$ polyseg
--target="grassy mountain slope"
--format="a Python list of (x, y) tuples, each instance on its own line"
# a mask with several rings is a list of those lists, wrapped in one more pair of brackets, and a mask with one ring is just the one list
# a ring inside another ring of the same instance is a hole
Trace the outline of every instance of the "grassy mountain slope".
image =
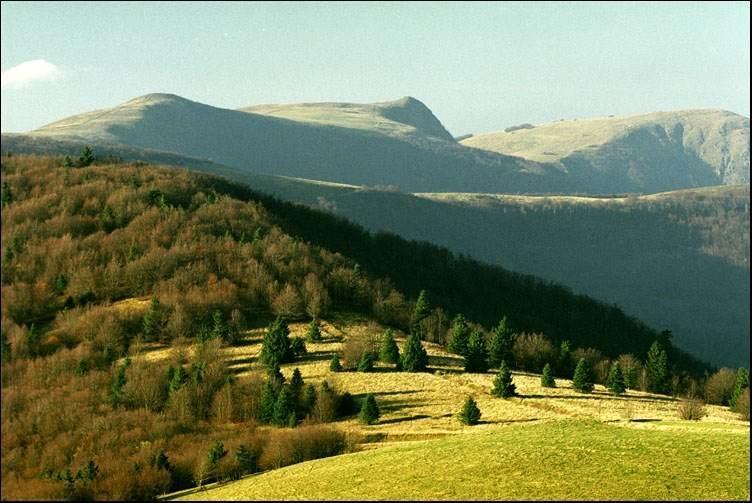
[[(392, 372), (382, 363), (374, 373), (328, 371), (326, 359), (303, 362), (300, 367), (304, 380), (324, 379), (360, 398), (371, 392), (375, 397), (383, 414), (377, 423), (365, 427), (352, 418), (338, 424), (347, 431), (360, 433), (367, 441), (364, 451), (302, 464), (254, 476), (247, 479), (188, 494), (180, 499), (349, 499), (539, 499), (543, 498), (570, 499), (683, 499), (744, 498), (750, 489), (745, 483), (749, 469), (749, 426), (723, 407), (707, 406), (708, 415), (699, 424), (677, 418), (678, 400), (632, 390), (617, 398), (598, 385), (591, 396), (574, 392), (568, 379), (557, 379), (555, 388), (543, 388), (538, 374), (515, 372), (513, 378), (520, 396), (504, 400), (489, 395), (495, 375), (461, 373), (461, 359), (432, 344), (427, 344), (432, 373), (414, 374)], [(326, 324), (327, 342), (312, 346), (315, 353), (337, 351), (339, 334), (352, 336), (369, 328), (353, 319)], [(481, 423), (470, 428), (459, 423), (455, 415), (468, 395), (473, 395), (482, 412)], [(260, 351), (257, 343), (236, 348), (232, 360), (242, 363)], [(290, 328), (301, 333), (306, 328), (301, 325)], [(656, 466), (655, 456), (664, 460)]]
[(510, 130), (476, 135), (461, 141), (467, 146), (521, 157), (557, 166), (565, 170), (575, 179), (589, 179), (595, 192), (606, 193), (631, 192), (650, 192), (708, 185), (733, 184), (749, 184), (749, 118), (719, 110), (685, 110), (674, 112), (663, 112), (633, 116), (567, 120)]
[(677, 500), (714, 499), (743, 500), (749, 498), (749, 432), (711, 432), (704, 428), (688, 427), (688, 431), (644, 431), (600, 423), (583, 423), (575, 421), (510, 425), (496, 430), (427, 442), (408, 442), (383, 448), (299, 464), (186, 496), (184, 500), (284, 500), (307, 499), (338, 500), (450, 500), (479, 499), (488, 500), (539, 499), (570, 500)]
[[(496, 153), (467, 149), (454, 141), (424, 105), (412, 98), (382, 105), (361, 106), (356, 112), (357, 117), (340, 125), (332, 125), (334, 118), (298, 121), (274, 116), (266, 107), (267, 115), (212, 107), (169, 94), (150, 94), (115, 107), (75, 116), (48, 125), (30, 133), (35, 137), (77, 139), (92, 142), (105, 141), (204, 159), (252, 172), (301, 177), (337, 182), (374, 185), (396, 185), (408, 190), (479, 190), (490, 187), (499, 190), (512, 185), (524, 190), (536, 190), (540, 183), (552, 187), (557, 183), (555, 170), (551, 170), (551, 178), (540, 176), (547, 171), (534, 163)], [(374, 114), (363, 117), (359, 110), (378, 110), (378, 117), (384, 118), (386, 133), (373, 123)], [(330, 115), (325, 111), (317, 111), (313, 116)], [(287, 115), (300, 116), (292, 111)]]
[(410, 136), (431, 136), (451, 142), (453, 137), (423, 103), (412, 97), (404, 97), (397, 101), (369, 104), (337, 103), (307, 103), (284, 105), (275, 104), (251, 106), (239, 109), (251, 113), (283, 118), (301, 122), (351, 128), (377, 132), (387, 135), (399, 137)]

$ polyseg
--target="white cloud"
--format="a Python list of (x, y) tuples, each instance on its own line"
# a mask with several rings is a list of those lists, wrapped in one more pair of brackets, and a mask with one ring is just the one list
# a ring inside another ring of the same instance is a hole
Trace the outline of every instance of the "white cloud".
[(43, 59), (37, 59), (24, 62), (3, 72), (1, 78), (1, 85), (3, 89), (10, 88), (21, 88), (26, 87), (36, 81), (53, 81), (58, 79), (61, 75), (60, 69), (55, 65)]

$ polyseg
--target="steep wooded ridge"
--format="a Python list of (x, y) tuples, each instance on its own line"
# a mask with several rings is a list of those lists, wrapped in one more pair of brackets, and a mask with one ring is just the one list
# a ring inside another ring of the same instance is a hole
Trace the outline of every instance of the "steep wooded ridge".
[(377, 104), (319, 103), (251, 106), (237, 110), (217, 108), (168, 94), (149, 94), (111, 108), (73, 116), (32, 131), (30, 136), (121, 144), (202, 159), (253, 172), (363, 185), (394, 185), (405, 191), (439, 192), (568, 193), (602, 194), (635, 192), (646, 193), (722, 184), (749, 183), (749, 119), (723, 111), (679, 111), (627, 118), (590, 119), (566, 122), (470, 137), (458, 144), (425, 105), (413, 97)]

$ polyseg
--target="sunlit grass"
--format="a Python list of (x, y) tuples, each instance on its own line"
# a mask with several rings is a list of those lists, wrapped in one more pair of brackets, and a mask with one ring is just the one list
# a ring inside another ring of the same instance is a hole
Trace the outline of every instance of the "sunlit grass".
[(407, 442), (378, 449), (295, 465), (189, 496), (198, 499), (606, 499), (614, 500), (677, 499), (749, 499), (749, 436), (723, 431), (708, 432), (705, 428), (690, 428), (686, 431), (654, 430), (643, 431), (584, 420), (564, 420), (511, 425), (479, 433), (420, 442)]

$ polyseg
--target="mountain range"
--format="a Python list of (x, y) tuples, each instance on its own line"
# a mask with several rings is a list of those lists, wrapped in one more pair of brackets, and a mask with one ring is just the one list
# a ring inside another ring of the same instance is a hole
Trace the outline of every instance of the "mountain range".
[[(640, 116), (569, 120), (540, 125), (524, 124), (456, 140), (426, 106), (414, 97), (376, 104), (319, 103), (251, 106), (235, 110), (216, 108), (168, 94), (151, 94), (109, 109), (72, 116), (25, 134), (2, 135), (2, 152), (73, 153), (85, 143), (93, 145), (97, 153), (178, 165), (226, 176), (284, 199), (323, 209), (357, 222), (374, 231), (390, 231), (411, 239), (426, 240), (491, 263), (558, 282), (581, 292), (618, 305), (657, 328), (673, 330), (676, 344), (716, 364), (739, 365), (749, 361), (749, 119), (720, 109), (652, 113)], [(615, 194), (657, 194), (644, 196), (611, 197)]]

